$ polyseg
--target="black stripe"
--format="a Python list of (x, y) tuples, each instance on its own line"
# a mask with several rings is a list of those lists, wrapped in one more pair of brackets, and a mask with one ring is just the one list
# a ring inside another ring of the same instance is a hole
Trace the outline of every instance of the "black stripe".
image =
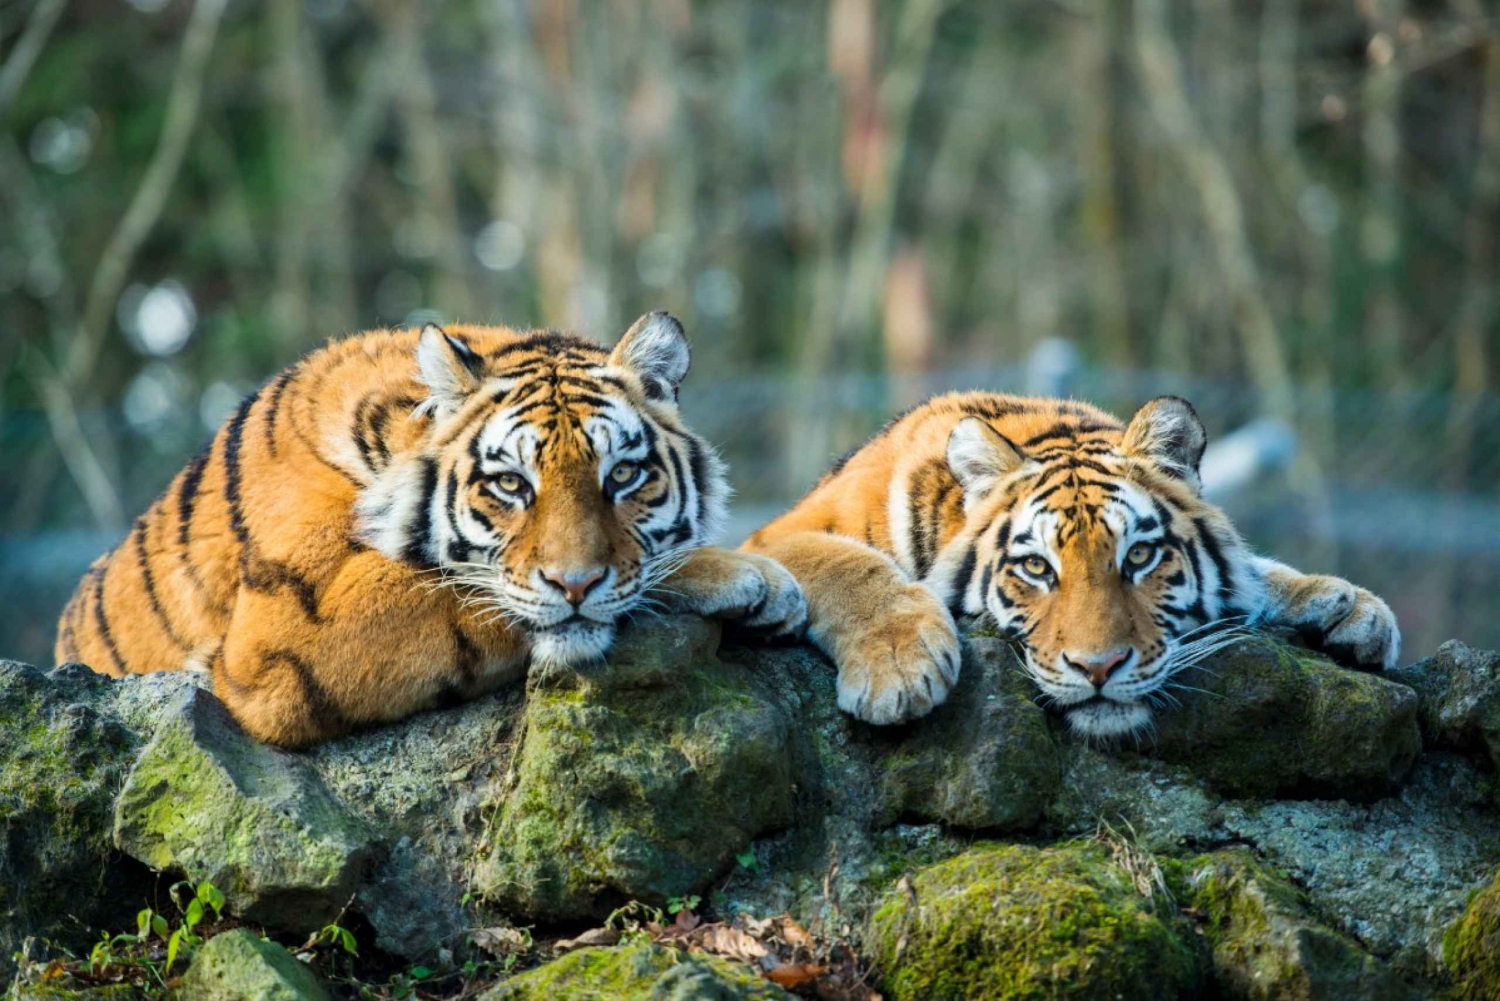
[(977, 541), (968, 545), (958, 572), (953, 579), (953, 584), (947, 603), (951, 611), (956, 615), (964, 613), (966, 609), (966, 599), (977, 564), (978, 547)]
[(172, 624), (160, 600), (146, 547), (146, 529), (144, 518), (136, 520), (134, 533), (135, 543), (135, 552), (141, 571), (144, 587), (150, 607), (169, 639), (178, 647), (185, 650), (189, 649), (189, 645), (183, 640)]
[(290, 650), (278, 649), (262, 652), (261, 659), (263, 673), (276, 664), (284, 664), (292, 670), (303, 690), (304, 701), (308, 709), (308, 714), (324, 732), (335, 732), (348, 728), (348, 721), (342, 710), (316, 678), (310, 665)]
[(178, 514), (179, 518), (178, 535), (179, 546), (184, 550), (183, 557), (187, 558), (186, 550), (190, 543), (191, 527), (198, 492), (201, 486), (202, 478), (214, 444), (212, 440), (195, 455), (185, 470), (179, 490), (178, 503)]
[(433, 566), (429, 551), (431, 536), (431, 504), (438, 485), (438, 471), (436, 463), (431, 458), (424, 458), (421, 500), (407, 528), (408, 541), (402, 552), (403, 560), (424, 568)]
[(130, 673), (114, 639), (105, 607), (104, 587), (107, 568), (101, 568), (94, 577), (94, 616), (96, 625), (112, 661), (121, 674)]
[(264, 416), (264, 435), (268, 451), (272, 458), (277, 458), (277, 446), (275, 440), (276, 423), (282, 397), (295, 374), (297, 370), (295, 366), (281, 373), (272, 385), (270, 394), (267, 401), (267, 409)]

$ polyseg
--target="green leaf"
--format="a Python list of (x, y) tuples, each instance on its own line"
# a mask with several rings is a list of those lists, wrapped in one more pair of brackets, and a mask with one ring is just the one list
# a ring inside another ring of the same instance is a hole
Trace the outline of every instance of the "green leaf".
[(160, 938), (164, 940), (169, 937), (170, 931), (169, 922), (162, 916), (156, 913), (151, 920), (151, 929)]
[(139, 939), (144, 940), (149, 936), (152, 926), (152, 922), (153, 912), (149, 907), (140, 911), (137, 916), (137, 934)]
[(423, 980), (433, 975), (434, 971), (424, 966), (416, 966), (410, 969), (410, 976), (416, 980)]
[(184, 922), (187, 928), (191, 929), (197, 926), (203, 919), (205, 913), (205, 909), (203, 903), (195, 897), (189, 903), (184, 916)]
[(349, 931), (345, 929), (339, 928), (340, 942), (347, 953), (357, 956), (357, 943), (354, 935)]
[(223, 894), (211, 882), (203, 882), (198, 889), (197, 897), (213, 909), (216, 919), (221, 918), (225, 900)]
[(175, 962), (181, 943), (182, 930), (180, 929), (172, 934), (168, 942), (164, 974), (169, 974)]

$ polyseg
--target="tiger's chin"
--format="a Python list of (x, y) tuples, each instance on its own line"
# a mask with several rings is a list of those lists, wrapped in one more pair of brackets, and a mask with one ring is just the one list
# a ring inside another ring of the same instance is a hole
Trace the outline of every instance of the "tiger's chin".
[(1152, 719), (1152, 710), (1142, 702), (1120, 701), (1097, 697), (1063, 709), (1065, 719), (1074, 733), (1096, 740), (1107, 740), (1132, 734), (1149, 726)]
[(552, 627), (537, 629), (531, 636), (531, 657), (533, 664), (548, 668), (575, 667), (601, 660), (611, 647), (616, 635), (616, 625), (576, 619)]

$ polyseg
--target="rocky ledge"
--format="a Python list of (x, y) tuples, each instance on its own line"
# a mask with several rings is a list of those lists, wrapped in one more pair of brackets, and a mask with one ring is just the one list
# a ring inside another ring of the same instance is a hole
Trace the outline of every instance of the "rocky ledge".
[[(1008, 646), (990, 635), (969, 636), (962, 680), (949, 704), (907, 728), (871, 729), (837, 712), (830, 665), (811, 650), (722, 646), (717, 625), (668, 617), (626, 632), (605, 666), (535, 677), (520, 689), (294, 754), (251, 742), (194, 675), (156, 675), (111, 682), (73, 664), (48, 672), (0, 661), (0, 976), (20, 998), (234, 997), (313, 998), (348, 996), (413, 996), (478, 995), (498, 999), (688, 998), (869, 997), (867, 988), (820, 978), (836, 956), (887, 998), (1500, 998), (1500, 794), (1500, 657), (1448, 643), (1431, 660), (1382, 676), (1351, 672), (1271, 635), (1253, 635), (1179, 678), (1154, 733), (1113, 748), (1083, 744), (1039, 707)], [(777, 915), (780, 942), (809, 962), (775, 968), (757, 940)]]

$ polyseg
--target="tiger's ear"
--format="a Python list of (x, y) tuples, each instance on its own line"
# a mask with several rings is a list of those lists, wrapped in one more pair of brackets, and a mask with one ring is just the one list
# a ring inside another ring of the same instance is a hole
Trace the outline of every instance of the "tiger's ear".
[(633, 371), (641, 380), (648, 397), (658, 400), (676, 400), (677, 389), (689, 370), (691, 358), (689, 345), (682, 325), (667, 312), (657, 311), (643, 315), (627, 331), (613, 350), (609, 360), (612, 365)]
[(465, 397), (479, 387), (484, 367), (484, 359), (459, 338), (448, 334), (436, 323), (427, 323), (421, 332), (416, 353), (421, 381), (430, 389), (430, 396), (423, 406), (427, 411), (442, 415), (455, 410)]
[(1140, 408), (1132, 419), (1124, 435), (1122, 447), (1126, 454), (1146, 458), (1168, 475), (1183, 480), (1195, 494), (1201, 493), (1199, 466), (1208, 441), (1206, 431), (1194, 408), (1186, 400), (1172, 396), (1162, 396), (1149, 401)]
[(985, 496), (1001, 478), (1017, 469), (1025, 462), (1025, 458), (1013, 443), (980, 418), (966, 417), (957, 424), (950, 434), (946, 449), (946, 458), (950, 470), (964, 491), (966, 505)]

